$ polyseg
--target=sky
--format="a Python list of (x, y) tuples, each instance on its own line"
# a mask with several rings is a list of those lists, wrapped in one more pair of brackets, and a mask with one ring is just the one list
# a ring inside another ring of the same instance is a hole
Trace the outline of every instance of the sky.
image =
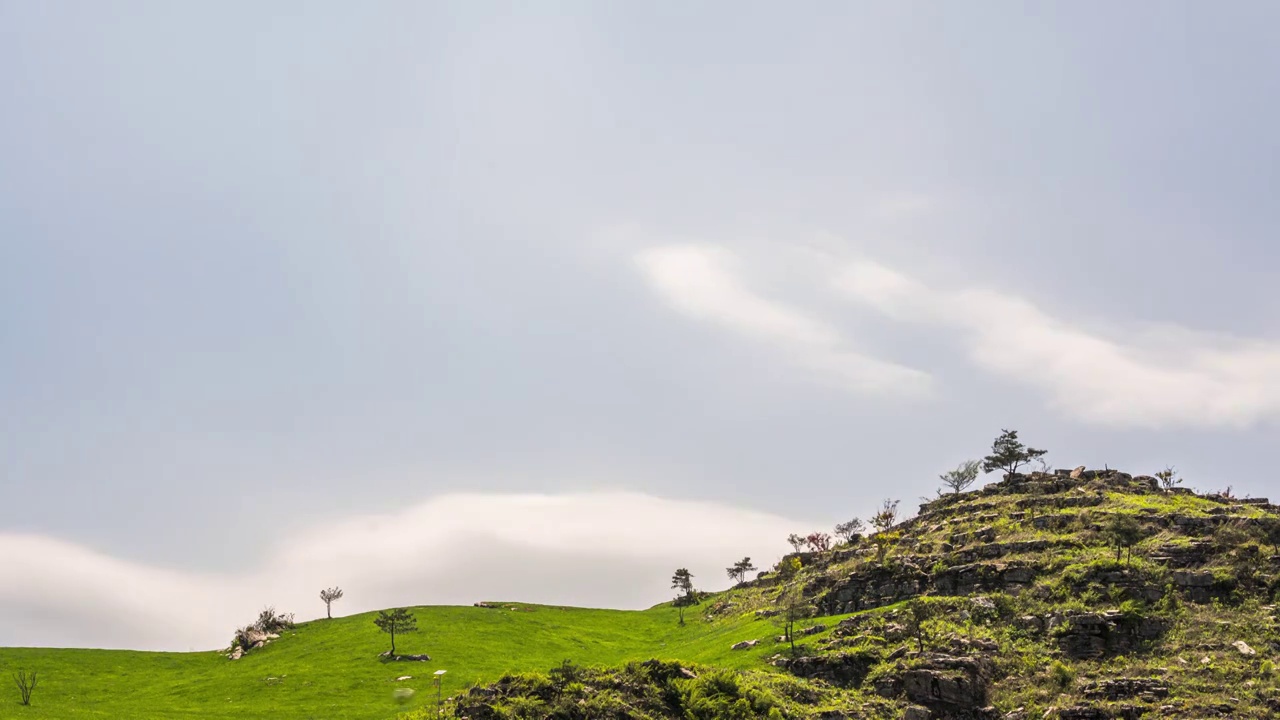
[(267, 603), (307, 619), (324, 613), (318, 590), (341, 584), (340, 614), (400, 605), (507, 599), (639, 609), (669, 599), (671, 571), (687, 566), (707, 590), (728, 586), (724, 569), (745, 554), (765, 568), (787, 551), (786, 533), (827, 529), (895, 497), (911, 508), (937, 491), (939, 473), (985, 453), (1003, 428), (1014, 429), (1054, 467), (1116, 467), (1139, 475), (1174, 465), (1191, 488), (1278, 495), (1271, 468), (1280, 401), (1280, 202), (1280, 48), (1274, 41), (1280, 7), (1271, 2), (803, 3), (190, 2), (0, 2), (0, 645), (214, 649)]

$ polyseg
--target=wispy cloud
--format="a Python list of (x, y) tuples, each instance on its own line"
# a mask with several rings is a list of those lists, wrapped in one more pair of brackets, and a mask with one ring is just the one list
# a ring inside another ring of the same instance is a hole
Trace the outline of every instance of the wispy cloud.
[(1150, 427), (1243, 427), (1280, 414), (1280, 342), (1226, 337), (1170, 325), (1134, 327), (1126, 331), (1072, 322), (1050, 315), (1025, 298), (985, 288), (935, 289), (921, 281), (869, 260), (851, 263), (838, 277), (837, 286), (846, 295), (895, 319), (935, 324), (958, 330), (969, 357), (984, 369), (1033, 387), (1045, 394), (1051, 405), (1085, 422), (1114, 426)]
[(634, 493), (588, 493), (568, 495), (447, 495), (390, 514), (342, 519), (298, 532), (258, 558), (247, 559), (242, 573), (199, 574), (163, 569), (117, 559), (71, 543), (37, 535), (0, 535), (0, 645), (79, 646), (182, 650), (224, 647), (236, 626), (248, 623), (266, 603), (307, 618), (324, 614), (317, 594), (321, 588), (341, 584), (347, 595), (334, 609), (341, 614), (412, 604), (469, 604), (478, 600), (509, 600), (638, 609), (667, 599), (670, 573), (679, 566), (691, 568), (701, 588), (723, 587), (725, 567), (746, 554), (764, 568), (783, 554), (786, 534), (808, 526), (776, 516), (712, 503), (670, 500)]
[(715, 325), (772, 348), (794, 366), (810, 373), (817, 378), (855, 392), (901, 394), (920, 394), (930, 387), (930, 375), (915, 369), (873, 357), (862, 352), (834, 326), (783, 302), (765, 297), (750, 290), (741, 277), (740, 262), (734, 254), (722, 247), (702, 244), (683, 244), (648, 248), (636, 254), (635, 261), (645, 279), (656, 294), (673, 309), (695, 320)]

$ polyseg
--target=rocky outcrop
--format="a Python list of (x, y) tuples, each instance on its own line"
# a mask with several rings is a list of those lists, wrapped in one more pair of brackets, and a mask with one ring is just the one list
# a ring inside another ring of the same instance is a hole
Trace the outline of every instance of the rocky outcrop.
[(780, 665), (796, 676), (809, 679), (819, 679), (840, 687), (855, 688), (861, 686), (870, 671), (881, 658), (864, 653), (836, 653), (836, 654), (795, 658), (781, 661)]
[(423, 654), (416, 655), (412, 654), (406, 655), (392, 655), (389, 650), (380, 654), (379, 657), (391, 662), (425, 662), (431, 660), (430, 656)]
[(1162, 636), (1168, 630), (1168, 622), (1160, 618), (1137, 616), (1128, 616), (1118, 612), (1099, 613), (1075, 613), (1051, 617), (1044, 625), (1056, 635), (1060, 649), (1070, 657), (1079, 659), (1131, 653)]
[(969, 656), (957, 656), (935, 653), (925, 653), (900, 671), (877, 679), (874, 684), (875, 692), (884, 697), (904, 697), (908, 702), (929, 708), (939, 718), (990, 717), (995, 713), (987, 708), (988, 688), (994, 674), (994, 665), (989, 659)]
[(1136, 698), (1148, 702), (1154, 702), (1169, 696), (1169, 687), (1165, 682), (1153, 679), (1116, 679), (1094, 682), (1085, 686), (1084, 693), (1085, 697), (1092, 700), (1101, 700), (1116, 701)]

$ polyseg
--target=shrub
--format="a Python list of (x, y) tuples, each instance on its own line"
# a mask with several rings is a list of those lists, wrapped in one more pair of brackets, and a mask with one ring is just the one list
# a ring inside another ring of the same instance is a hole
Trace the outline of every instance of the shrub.
[(1067, 665), (1061, 661), (1056, 660), (1049, 666), (1049, 675), (1052, 682), (1059, 691), (1066, 691), (1072, 684), (1076, 677), (1075, 671)]

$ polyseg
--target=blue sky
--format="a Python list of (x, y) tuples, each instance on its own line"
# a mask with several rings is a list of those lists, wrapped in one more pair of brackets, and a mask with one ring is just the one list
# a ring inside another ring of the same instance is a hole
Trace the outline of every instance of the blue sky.
[[(827, 527), (896, 496), (909, 505), (937, 488), (937, 474), (985, 451), (1002, 427), (1015, 427), (1056, 466), (1107, 465), (1144, 473), (1175, 464), (1192, 486), (1265, 496), (1280, 400), (1276, 227), (1280, 225), (1280, 52), (1272, 38), (1280, 13), (1275, 3), (806, 4), (803, 8), (761, 3), (604, 4), (396, 3), (0, 3), (0, 488), (0, 562), (36, 575), (27, 591), (0, 590), (0, 642), (122, 645), (138, 640), (100, 634), (77, 604), (50, 611), (54, 590), (83, 594), (74, 577), (17, 558), (34, 546), (120, 578), (151, 578), (176, 599), (248, 570), (243, 606), (311, 602), (312, 590), (277, 587), (268, 566), (286, 559), (309, 570), (296, 583), (368, 582), (349, 609), (402, 602), (469, 601), (483, 589), (524, 598), (640, 606), (663, 600), (671, 563), (688, 565), (714, 585), (737, 548), (636, 541), (665, 532), (671, 516), (702, 518), (770, 561), (785, 547), (780, 530)], [(549, 502), (577, 503), (602, 538), (619, 524), (599, 498), (652, 509), (614, 544), (636, 564), (611, 596), (568, 581), (552, 590), (479, 558), (528, 557), (527, 566), (558, 573), (577, 558), (549, 515), (538, 543), (496, 528)], [(388, 539), (476, 560), (446, 588), (432, 569), (385, 588), (336, 559), (387, 546)], [(302, 560), (290, 549), (329, 526), (351, 547)], [(463, 492), (471, 525), (416, 526)], [(198, 626), (187, 637), (197, 646), (225, 630)], [(376, 541), (351, 525), (387, 528)]]

